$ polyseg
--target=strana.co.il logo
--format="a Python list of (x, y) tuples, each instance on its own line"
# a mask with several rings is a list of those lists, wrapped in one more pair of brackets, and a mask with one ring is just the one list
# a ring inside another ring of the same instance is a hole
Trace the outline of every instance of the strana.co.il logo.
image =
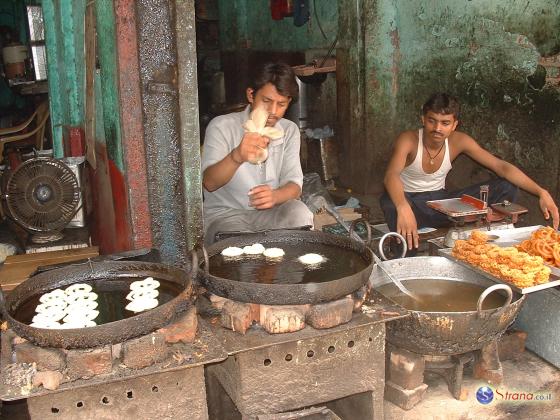
[(478, 402), (485, 405), (491, 403), (494, 398), (494, 393), (492, 389), (487, 386), (483, 386), (477, 389), (476, 396)]

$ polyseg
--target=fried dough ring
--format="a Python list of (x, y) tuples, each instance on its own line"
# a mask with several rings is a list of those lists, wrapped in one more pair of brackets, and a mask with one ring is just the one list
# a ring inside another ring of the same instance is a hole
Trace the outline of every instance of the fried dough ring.
[(488, 235), (485, 233), (481, 231), (476, 230), (472, 232), (470, 236), (470, 240), (476, 243), (485, 244), (488, 240)]

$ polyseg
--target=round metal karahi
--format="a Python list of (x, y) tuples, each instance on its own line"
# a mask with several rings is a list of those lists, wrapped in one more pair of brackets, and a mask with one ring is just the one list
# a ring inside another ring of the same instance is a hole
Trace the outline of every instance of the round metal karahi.
[(69, 167), (59, 160), (47, 158), (35, 158), (26, 161), (18, 167), (10, 177), (7, 183), (5, 197), (8, 210), (13, 219), (24, 228), (33, 232), (50, 232), (62, 229), (72, 220), (78, 208), (80, 197), (80, 188), (77, 178)]
[[(64, 348), (89, 348), (118, 343), (153, 332), (173, 321), (177, 315), (185, 311), (193, 305), (195, 298), (190, 273), (180, 269), (162, 264), (132, 261), (115, 261), (93, 262), (88, 261), (40, 273), (18, 285), (6, 298), (0, 293), (0, 304), (4, 319), (8, 321), (9, 327), (18, 335), (40, 346)], [(98, 280), (118, 282), (122, 278), (142, 278), (150, 277), (174, 283), (184, 290), (170, 301), (155, 308), (132, 317), (88, 328), (68, 329), (45, 329), (32, 327), (19, 321), (14, 317), (20, 307), (32, 297), (42, 294), (57, 288), (63, 288), (76, 283), (85, 283)]]
[[(428, 312), (409, 310), (410, 316), (387, 323), (387, 341), (396, 346), (422, 355), (449, 355), (460, 354), (479, 349), (501, 336), (512, 322), (513, 323), (527, 296), (514, 292), (512, 302), (500, 308), (477, 311), (451, 312)], [(385, 268), (401, 281), (421, 281), (425, 279), (436, 279), (472, 283), (484, 287), (496, 284), (477, 272), (468, 269), (444, 257), (413, 257), (382, 262)], [(379, 269), (373, 276), (373, 288), (389, 283), (389, 278)]]
[[(373, 267), (373, 253), (367, 246), (362, 243), (343, 236), (333, 235), (321, 232), (293, 230), (278, 230), (256, 234), (252, 234), (229, 238), (213, 244), (206, 250), (209, 257), (220, 254), (223, 249), (233, 246), (242, 247), (258, 242), (266, 247), (267, 243), (282, 243), (284, 248), (297, 247), (301, 242), (323, 244), (349, 250), (360, 256), (366, 262), (366, 268), (351, 275), (318, 283), (268, 284), (245, 282), (215, 276), (209, 273), (207, 262), (198, 272), (197, 281), (211, 293), (236, 301), (272, 305), (290, 305), (313, 304), (331, 301), (341, 298), (357, 290), (367, 283)], [(204, 257), (200, 251), (199, 261), (204, 262)]]

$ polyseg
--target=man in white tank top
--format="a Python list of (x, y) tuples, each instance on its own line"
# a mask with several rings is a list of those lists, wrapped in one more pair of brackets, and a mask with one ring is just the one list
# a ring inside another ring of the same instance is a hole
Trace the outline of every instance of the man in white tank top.
[[(518, 187), (538, 197), (540, 207), (546, 220), (552, 218), (554, 228), (558, 230), (559, 220), (558, 208), (548, 191), (541, 187), (515, 166), (496, 157), (484, 149), (472, 138), (466, 134), (456, 130), (460, 109), (457, 99), (445, 93), (435, 93), (423, 106), (422, 129), (406, 131), (400, 134), (396, 140), (384, 179), (386, 191), (380, 199), (380, 203), (390, 230), (398, 232), (406, 238), (410, 256), (419, 245), (418, 229), (424, 227), (444, 227), (450, 224), (447, 216), (428, 207), (425, 201), (460, 197), (463, 194), (478, 196), (481, 184), (489, 185), (489, 204), (499, 203), (505, 200), (514, 201)], [(445, 189), (445, 179), (452, 163), (462, 152), (480, 164), (493, 171), (499, 178), (494, 179), (456, 191), (450, 192)]]

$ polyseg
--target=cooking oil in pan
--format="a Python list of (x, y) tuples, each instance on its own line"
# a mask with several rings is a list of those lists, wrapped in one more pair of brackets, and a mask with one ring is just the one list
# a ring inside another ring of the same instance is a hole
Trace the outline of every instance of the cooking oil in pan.
[[(232, 280), (254, 283), (277, 284), (297, 284), (326, 282), (353, 275), (363, 270), (370, 264), (356, 251), (326, 244), (305, 242), (295, 244), (286, 242), (267, 242), (262, 244), (267, 248), (282, 248), (286, 253), (282, 258), (267, 258), (262, 255), (243, 255), (239, 257), (224, 257), (219, 254), (212, 256), (209, 261), (211, 275)], [(320, 254), (324, 261), (318, 264), (308, 265), (301, 263), (297, 258), (308, 253)]]
[[(117, 279), (99, 279), (94, 281), (88, 282), (92, 287), (94, 292), (98, 295), (97, 301), (99, 314), (94, 321), (99, 325), (120, 320), (134, 316), (139, 314), (124, 309), (130, 301), (125, 298), (130, 291), (130, 284), (141, 279), (135, 278), (120, 277)], [(35, 315), (35, 309), (39, 303), (39, 299), (45, 292), (34, 296), (27, 300), (19, 307), (14, 315), (15, 319), (26, 324), (31, 324), (33, 316)], [(182, 291), (181, 286), (175, 283), (159, 279), (160, 285), (158, 288), (159, 294), (157, 298), (160, 306), (178, 296)], [(65, 286), (60, 288), (64, 290)]]
[[(384, 285), (375, 289), (381, 293), (407, 309), (416, 311), (429, 312), (457, 312), (476, 311), (478, 300), (485, 288), (475, 284), (466, 282), (436, 279), (423, 279), (419, 280), (406, 280), (402, 281), (406, 288), (419, 297), (418, 301), (404, 294), (392, 283)], [(500, 307), (504, 304), (506, 297), (496, 292), (487, 296), (482, 305), (482, 309), (492, 309)]]

